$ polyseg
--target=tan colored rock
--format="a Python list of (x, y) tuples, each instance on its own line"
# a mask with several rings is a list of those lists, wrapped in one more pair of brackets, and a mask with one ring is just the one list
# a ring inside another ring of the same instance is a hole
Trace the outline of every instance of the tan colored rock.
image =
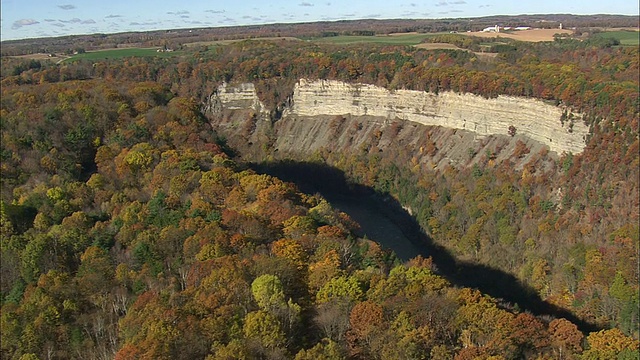
[(515, 126), (517, 134), (526, 136), (549, 146), (550, 150), (559, 153), (565, 152), (578, 153), (583, 151), (588, 128), (580, 121), (574, 121), (570, 131), (570, 121), (561, 124), (562, 108), (550, 105), (535, 99), (505, 96), (489, 99), (475, 95), (446, 92), (438, 94), (409, 90), (397, 90), (392, 92), (383, 88), (366, 84), (351, 84), (330, 80), (308, 81), (303, 79), (299, 81), (294, 91), (291, 108), (284, 112), (284, 117), (291, 115), (301, 116), (334, 115), (372, 116), (390, 119), (397, 118), (422, 124), (471, 131), (481, 135), (507, 135), (510, 126)]
[[(290, 117), (300, 118), (341, 115), (364, 116), (389, 120), (399, 119), (425, 125), (470, 131), (482, 136), (493, 135), (508, 135), (510, 126), (515, 127), (517, 135), (524, 136), (548, 146), (550, 150), (559, 154), (564, 152), (581, 153), (585, 146), (585, 141), (589, 128), (580, 120), (566, 121), (562, 125), (561, 118), (564, 109), (536, 99), (506, 96), (488, 99), (472, 94), (459, 94), (452, 92), (445, 92), (437, 94), (411, 90), (402, 90), (390, 91), (384, 88), (366, 84), (352, 84), (331, 80), (309, 81), (301, 78), (295, 87), (290, 106), (283, 111), (283, 121)], [(222, 109), (229, 110), (252, 109), (263, 117), (268, 117), (268, 112), (257, 96), (253, 84), (241, 84), (233, 86), (222, 84), (211, 98), (205, 110), (213, 114), (221, 113)]]
[(254, 84), (250, 83), (244, 83), (233, 85), (233, 86), (223, 82), (211, 96), (208, 103), (205, 108), (205, 112), (213, 114), (221, 113), (223, 109), (228, 110), (246, 110), (253, 109), (257, 114), (268, 115), (268, 111), (265, 106), (261, 103), (256, 93)]

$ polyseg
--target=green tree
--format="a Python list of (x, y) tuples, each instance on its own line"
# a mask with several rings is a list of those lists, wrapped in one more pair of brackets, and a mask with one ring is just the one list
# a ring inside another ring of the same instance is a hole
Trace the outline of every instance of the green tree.
[(260, 310), (246, 314), (245, 320), (243, 328), (243, 332), (246, 338), (257, 341), (266, 348), (275, 348), (283, 346), (286, 340), (285, 335), (281, 329), (281, 325), (277, 318), (268, 312), (261, 310)]
[(316, 300), (320, 304), (324, 303), (334, 298), (343, 298), (353, 302), (361, 300), (364, 294), (360, 285), (360, 284), (356, 278), (352, 276), (341, 276), (336, 278), (333, 278), (324, 284), (319, 290), (316, 296)]
[(298, 352), (295, 357), (295, 360), (342, 360), (347, 358), (345, 353), (339, 344), (329, 339), (326, 338), (311, 348), (307, 350), (303, 349)]
[(285, 299), (281, 282), (277, 276), (268, 274), (264, 274), (255, 279), (252, 283), (251, 290), (254, 298), (258, 304), (259, 307), (263, 310), (269, 311), (286, 305)]

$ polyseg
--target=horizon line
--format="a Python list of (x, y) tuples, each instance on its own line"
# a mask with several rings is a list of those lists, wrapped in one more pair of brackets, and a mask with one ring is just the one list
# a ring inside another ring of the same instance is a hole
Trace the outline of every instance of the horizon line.
[[(196, 30), (234, 28), (240, 28), (256, 26), (298, 25), (320, 23), (356, 22), (359, 21), (415, 21), (454, 20), (467, 20), (482, 19), (494, 17), (542, 16), (548, 16), (561, 15), (581, 17), (602, 16), (640, 17), (640, 13), (631, 15), (627, 14), (604, 13), (586, 14), (560, 13), (522, 13), (520, 14), (500, 14), (470, 17), (454, 17), (412, 18), (369, 18), (365, 17), (356, 19), (339, 19), (307, 21), (297, 21), (289, 22), (285, 21), (250, 24), (226, 25), (222, 25), (218, 26), (214, 25), (201, 27), (191, 27), (161, 28), (142, 30), (127, 30), (111, 32), (91, 32), (51, 36), (29, 37), (6, 39), (2, 39), (0, 34), (0, 43), (11, 42), (16, 42), (28, 40), (55, 39), (71, 37), (124, 34), (131, 33), (145, 33), (161, 31)], [(640, 29), (640, 23), (636, 28)]]

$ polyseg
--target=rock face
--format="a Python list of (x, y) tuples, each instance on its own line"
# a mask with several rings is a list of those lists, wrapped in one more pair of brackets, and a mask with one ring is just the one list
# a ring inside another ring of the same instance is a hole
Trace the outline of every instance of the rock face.
[[(447, 92), (436, 94), (421, 91), (405, 90), (392, 91), (369, 84), (351, 84), (330, 80), (309, 81), (302, 79), (296, 84), (292, 97), (275, 127), (276, 143), (285, 144), (293, 123), (303, 121), (314, 121), (313, 125), (304, 125), (316, 134), (319, 130), (337, 126), (335, 118), (359, 119), (361, 127), (382, 127), (397, 121), (456, 130), (462, 130), (482, 137), (493, 135), (504, 136), (516, 134), (518, 138), (546, 145), (555, 153), (570, 152), (576, 154), (583, 151), (588, 130), (582, 121), (570, 119), (561, 122), (563, 109), (534, 99), (504, 96), (488, 99), (476, 95)], [(216, 91), (205, 106), (205, 112), (214, 118), (229, 117), (230, 113), (249, 113), (249, 116), (237, 117), (231, 122), (219, 121), (216, 125), (229, 128), (241, 127), (241, 122), (248, 118), (255, 122), (259, 119), (270, 119), (270, 113), (258, 99), (253, 84), (228, 85), (223, 83)], [(296, 145), (318, 147), (316, 135)]]
[(268, 111), (257, 96), (254, 84), (250, 83), (244, 83), (231, 86), (225, 83), (219, 86), (216, 91), (210, 96), (209, 101), (205, 106), (205, 113), (216, 115), (221, 114), (224, 110), (237, 111), (252, 110), (257, 114), (268, 115)]
[(399, 119), (430, 126), (437, 126), (470, 131), (480, 135), (507, 135), (511, 126), (515, 128), (516, 133), (549, 146), (550, 150), (560, 154), (564, 152), (579, 153), (583, 151), (588, 128), (580, 121), (565, 121), (564, 126), (561, 122), (563, 108), (549, 105), (539, 100), (505, 96), (489, 99), (470, 94), (459, 94), (448, 92), (438, 94), (409, 90), (397, 90), (392, 92), (376, 86), (364, 84), (352, 84), (328, 80), (312, 81), (300, 80), (295, 88), (291, 107), (284, 112), (283, 117), (294, 116), (343, 115), (380, 117), (392, 120)]

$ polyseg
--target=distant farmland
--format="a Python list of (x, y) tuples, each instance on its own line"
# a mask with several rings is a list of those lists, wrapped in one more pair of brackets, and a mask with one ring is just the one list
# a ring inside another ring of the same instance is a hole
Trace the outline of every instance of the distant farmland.
[(129, 57), (146, 57), (150, 56), (159, 57), (172, 57), (181, 54), (181, 52), (158, 52), (156, 48), (129, 48), (125, 49), (114, 49), (95, 51), (74, 55), (61, 61), (65, 62), (83, 59), (90, 60), (101, 60), (118, 58)]
[(572, 34), (573, 30), (563, 29), (531, 29), (527, 30), (514, 31), (494, 33), (496, 32), (482, 32), (482, 31), (467, 33), (460, 33), (466, 35), (487, 38), (508, 38), (520, 41), (536, 42), (549, 41), (554, 41), (554, 35), (559, 33), (566, 34)]
[[(444, 43), (423, 43), (423, 40), (444, 33), (417, 33), (398, 33), (385, 35), (363, 36), (357, 36), (345, 35), (309, 38), (303, 39), (311, 42), (326, 43), (341, 45), (370, 43), (374, 44), (416, 46), (420, 48), (433, 50), (438, 49), (463, 50), (452, 44)], [(183, 55), (185, 51), (159, 52), (155, 48), (134, 48), (112, 49), (92, 51), (67, 57), (61, 56), (52, 58), (47, 54), (35, 54), (19, 56), (26, 58), (41, 60), (49, 59), (60, 63), (84, 59), (92, 61), (130, 57), (170, 57)], [(545, 29), (533, 29), (515, 32), (495, 33), (472, 32), (459, 34), (482, 37), (504, 37), (524, 41), (553, 41), (553, 35), (559, 32), (571, 33), (571, 30)], [(640, 46), (640, 32), (633, 29), (616, 29), (611, 31), (604, 31), (596, 33), (592, 36), (602, 38), (615, 38), (624, 46)], [(222, 46), (247, 39), (206, 41), (183, 44), (188, 48), (193, 48), (199, 46)], [(303, 40), (291, 37), (271, 37), (267, 38), (256, 38), (250, 40), (269, 40), (273, 41), (296, 40)], [(486, 55), (495, 56), (495, 54), (476, 53), (480, 55)]]
[(597, 33), (592, 36), (602, 38), (613, 38), (619, 40), (621, 45), (636, 46), (640, 45), (640, 32), (638, 31), (618, 30), (620, 31), (608, 31)]
[(327, 43), (340, 44), (374, 43), (378, 44), (397, 45), (404, 45), (411, 46), (419, 44), (426, 38), (440, 34), (437, 33), (432, 33), (428, 34), (422, 33), (408, 33), (404, 34), (393, 34), (387, 35), (365, 36), (356, 36), (346, 35), (326, 37), (322, 37), (309, 39), (310, 41)]

